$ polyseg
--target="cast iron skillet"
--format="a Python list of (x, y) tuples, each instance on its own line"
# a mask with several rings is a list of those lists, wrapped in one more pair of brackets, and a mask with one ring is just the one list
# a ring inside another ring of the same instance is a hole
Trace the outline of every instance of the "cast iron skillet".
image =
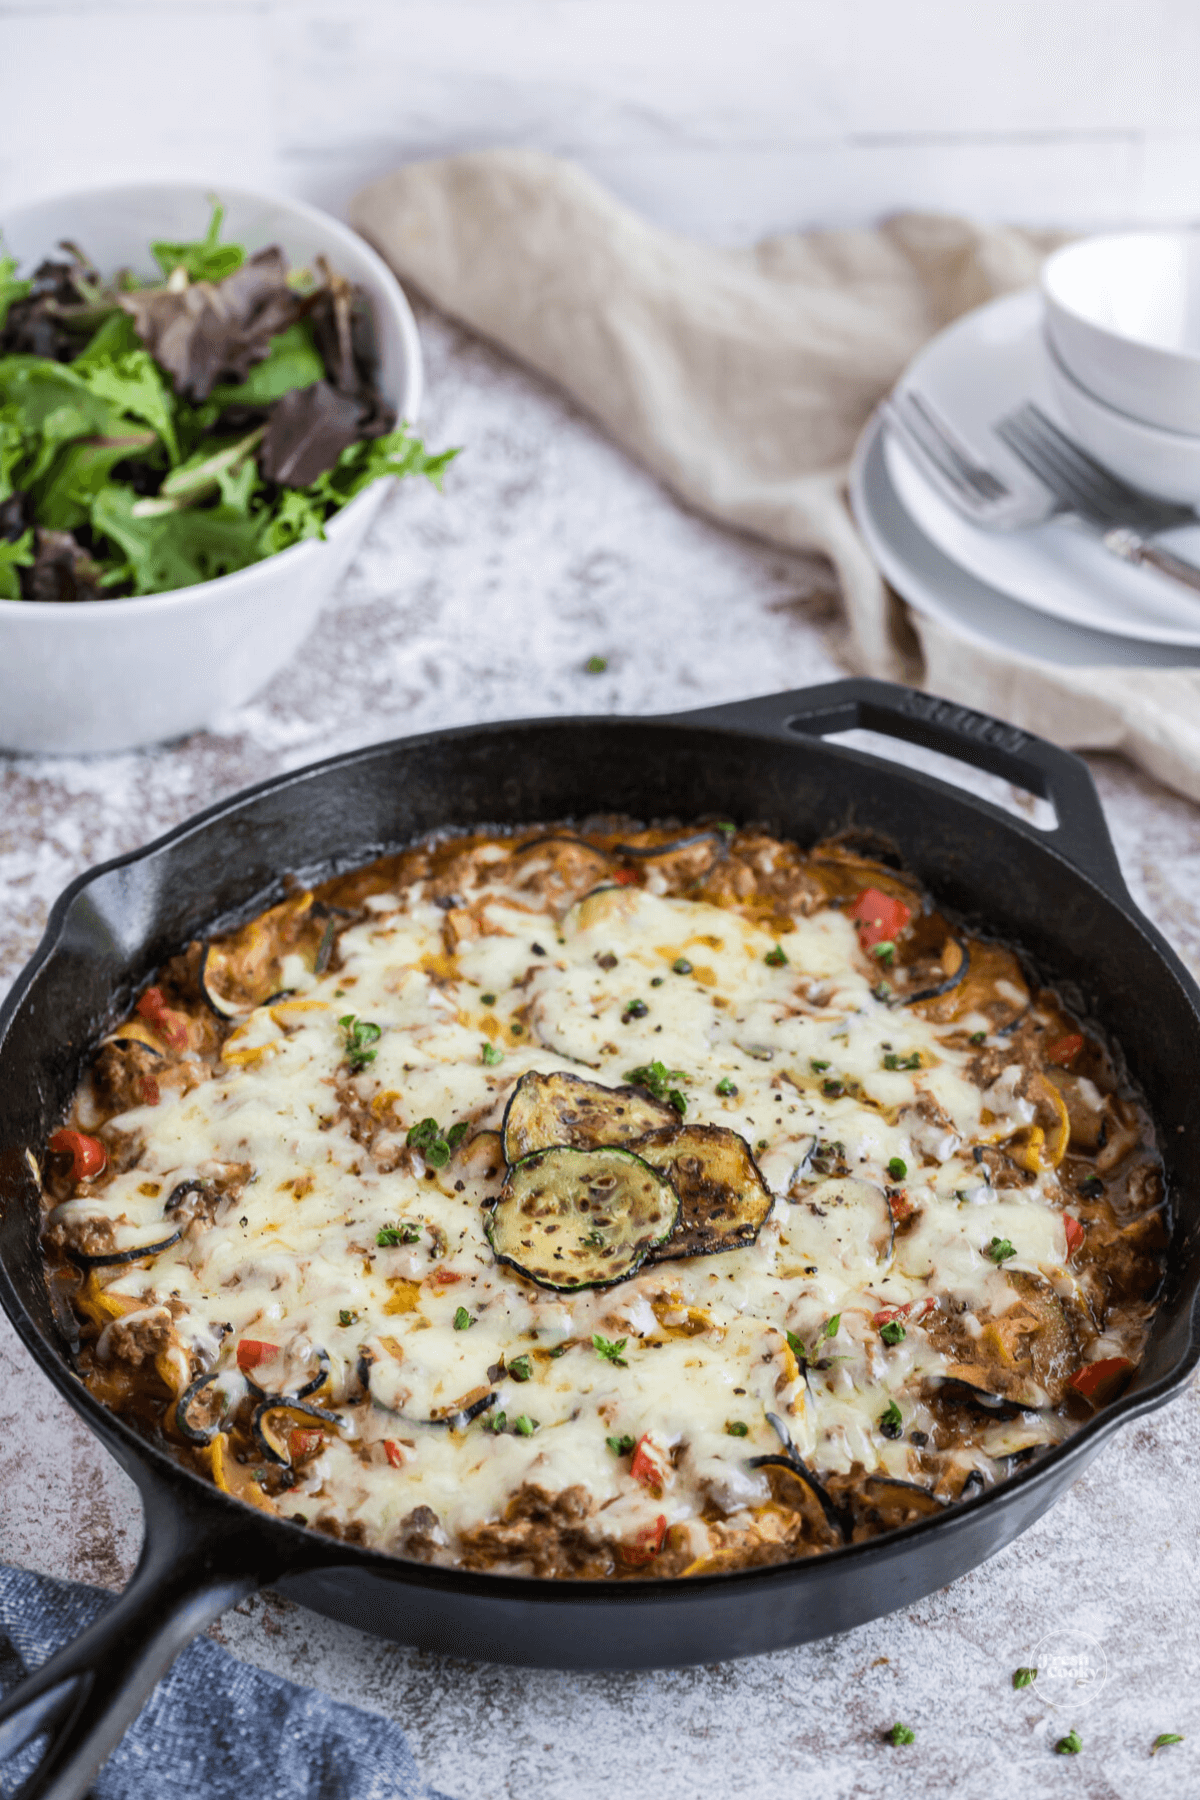
[[(1006, 1545), (1055, 1501), (1118, 1426), (1166, 1402), (1199, 1362), (1200, 1192), (1195, 1165), (1200, 994), (1173, 951), (1136, 909), (1124, 885), (1089, 774), (1078, 759), (1016, 729), (934, 698), (872, 681), (850, 681), (664, 719), (541, 720), (456, 729), (367, 748), (278, 778), (218, 805), (155, 843), (79, 878), (55, 904), (43, 942), (0, 1013), (0, 1300), (36, 1361), (139, 1485), (145, 1508), (145, 1544), (133, 1580), (110, 1612), (36, 1672), (0, 1709), (0, 1757), (45, 1729), (51, 1744), (20, 1800), (78, 1800), (179, 1649), (221, 1611), (266, 1582), (311, 1607), (381, 1636), (469, 1658), (563, 1667), (655, 1667), (757, 1654), (845, 1630), (940, 1588)], [(333, 1541), (244, 1507), (180, 1466), (92, 1398), (75, 1376), (51, 1315), (38, 1244), (39, 1203), (26, 1158), (60, 1119), (91, 1046), (158, 964), (198, 932), (279, 899), (284, 871), (314, 878), (369, 861), (432, 827), (549, 820), (615, 809), (640, 818), (716, 816), (759, 822), (804, 844), (848, 827), (889, 839), (909, 867), (969, 926), (1010, 938), (1122, 1046), (1147, 1096), (1161, 1136), (1175, 1217), (1170, 1263), (1147, 1352), (1129, 1391), (1066, 1443), (1007, 1482), (931, 1520), (805, 1561), (686, 1581), (556, 1582), (429, 1568)], [(858, 725), (946, 752), (1052, 800), (1059, 823), (1047, 832), (926, 775), (820, 740)]]

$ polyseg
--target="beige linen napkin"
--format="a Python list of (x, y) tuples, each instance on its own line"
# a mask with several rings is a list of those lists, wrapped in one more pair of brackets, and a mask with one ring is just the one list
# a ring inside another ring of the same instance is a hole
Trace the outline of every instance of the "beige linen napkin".
[(351, 205), (351, 218), (397, 271), (439, 306), (558, 383), (689, 504), (722, 521), (791, 548), (824, 552), (836, 567), (844, 595), (854, 659), (863, 672), (911, 681), (1073, 747), (1120, 749), (1166, 783), (1200, 800), (1200, 669), (1066, 668), (1023, 657), (1019, 645), (992, 654), (905, 607), (890, 594), (855, 528), (844, 494), (848, 461), (864, 422), (922, 343), (958, 315), (995, 296), (1027, 286), (1056, 237), (940, 216), (904, 214), (875, 229), (816, 231), (769, 239), (746, 251), (715, 249), (664, 232), (629, 211), (574, 165), (535, 151), (495, 150), (410, 165), (362, 191)]

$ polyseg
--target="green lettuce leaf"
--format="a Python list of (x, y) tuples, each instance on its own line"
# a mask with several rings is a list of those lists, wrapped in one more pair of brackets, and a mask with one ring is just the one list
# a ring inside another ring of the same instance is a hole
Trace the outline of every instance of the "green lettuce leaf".
[(0, 256), (0, 330), (5, 325), (9, 308), (15, 301), (27, 298), (32, 290), (32, 281), (16, 279), (16, 270), (18, 266), (16, 259), (8, 256)]
[(219, 241), (225, 208), (215, 201), (207, 233), (203, 240), (186, 242), (156, 241), (149, 246), (167, 280), (177, 268), (183, 267), (190, 281), (219, 281), (239, 269), (245, 260), (246, 252), (243, 246), (232, 244), (221, 245)]
[(62, 450), (48, 472), (32, 490), (38, 522), (49, 529), (73, 531), (89, 522), (93, 501), (108, 481), (115, 467), (131, 458), (144, 456), (154, 450), (160, 440), (152, 430), (127, 430), (110, 439), (76, 441)]
[(134, 516), (138, 497), (132, 488), (115, 482), (100, 490), (91, 509), (92, 531), (115, 546), (126, 562), (108, 574), (107, 583), (130, 582), (135, 595), (163, 592), (199, 583), (245, 567), (260, 559), (258, 520), (232, 513), (222, 505), (211, 509), (188, 509), (147, 517)]
[(152, 357), (144, 349), (135, 349), (119, 355), (100, 358), (87, 364), (81, 373), (88, 390), (108, 402), (120, 412), (149, 424), (165, 444), (172, 463), (178, 462), (180, 453), (172, 416), (173, 400)]
[(243, 382), (214, 387), (209, 399), (222, 409), (231, 405), (268, 406), (288, 391), (309, 387), (324, 377), (324, 364), (313, 343), (310, 327), (305, 321), (299, 321), (273, 337), (267, 357), (253, 367)]

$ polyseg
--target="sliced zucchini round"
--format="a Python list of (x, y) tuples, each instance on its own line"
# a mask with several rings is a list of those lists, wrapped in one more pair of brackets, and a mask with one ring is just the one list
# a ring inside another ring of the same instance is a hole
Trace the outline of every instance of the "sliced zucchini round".
[(585, 1078), (561, 1072), (545, 1074), (532, 1071), (519, 1080), (506, 1109), (502, 1130), (506, 1161), (512, 1166), (537, 1151), (557, 1146), (585, 1148), (626, 1144), (679, 1118), (673, 1107), (632, 1086), (610, 1088)]
[(543, 1287), (564, 1291), (607, 1286), (633, 1275), (654, 1247), (669, 1238), (681, 1211), (679, 1198), (669, 1181), (631, 1151), (611, 1146), (595, 1149), (557, 1145), (525, 1157), (513, 1167), (485, 1229), (497, 1258)]
[(731, 1130), (713, 1125), (677, 1125), (645, 1135), (633, 1147), (639, 1156), (666, 1175), (681, 1199), (680, 1220), (669, 1241), (653, 1250), (652, 1261), (670, 1260), (737, 1249), (753, 1244), (774, 1200), (744, 1138)]

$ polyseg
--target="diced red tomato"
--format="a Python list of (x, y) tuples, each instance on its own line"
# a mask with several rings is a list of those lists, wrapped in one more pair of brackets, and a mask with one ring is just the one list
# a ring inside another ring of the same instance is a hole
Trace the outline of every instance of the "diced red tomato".
[(404, 1466), (405, 1458), (402, 1447), (395, 1440), (383, 1440), (388, 1463), (393, 1467), (398, 1468)]
[(1083, 1225), (1073, 1215), (1064, 1214), (1063, 1219), (1068, 1259), (1085, 1243), (1086, 1234)]
[(894, 940), (911, 921), (912, 911), (904, 902), (870, 887), (861, 892), (847, 914), (857, 927), (861, 946), (866, 950), (880, 943)]
[(616, 884), (624, 886), (636, 885), (638, 881), (638, 876), (636, 871), (630, 868), (623, 868), (616, 871), (613, 878)]
[(662, 1487), (665, 1478), (662, 1452), (649, 1435), (645, 1434), (638, 1441), (631, 1460), (630, 1471), (634, 1479), (648, 1487)]
[(621, 1550), (622, 1558), (628, 1565), (641, 1566), (649, 1563), (661, 1552), (667, 1535), (667, 1521), (665, 1515), (659, 1515), (653, 1525), (644, 1528), (638, 1532), (633, 1540), (622, 1545)]
[(429, 1279), (434, 1284), (443, 1286), (456, 1283), (463, 1279), (463, 1275), (453, 1270), (444, 1269), (436, 1271)]
[(182, 1014), (169, 1008), (161, 989), (155, 985), (145, 991), (138, 1000), (135, 1010), (142, 1017), (176, 1050), (186, 1050), (189, 1042), (186, 1017)]
[(70, 1155), (72, 1159), (71, 1176), (76, 1181), (92, 1179), (103, 1171), (107, 1160), (106, 1148), (100, 1140), (71, 1129), (64, 1128), (55, 1132), (49, 1140), (49, 1150), (56, 1155)]
[(905, 1193), (901, 1191), (888, 1192), (887, 1199), (889, 1208), (894, 1224), (904, 1223), (914, 1215), (915, 1209)]
[(873, 1323), (878, 1326), (897, 1320), (909, 1320), (915, 1323), (936, 1307), (936, 1300), (928, 1296), (918, 1301), (887, 1307), (873, 1314)]
[(318, 1429), (307, 1429), (299, 1428), (291, 1431), (288, 1435), (289, 1451), (293, 1462), (303, 1461), (306, 1457), (318, 1453), (324, 1442), (324, 1434)]
[(1097, 1407), (1105, 1404), (1117, 1394), (1135, 1365), (1128, 1359), (1119, 1357), (1099, 1360), (1085, 1365), (1070, 1379), (1069, 1386)]
[(240, 1341), (237, 1347), (237, 1360), (239, 1368), (245, 1372), (272, 1360), (279, 1354), (279, 1346), (265, 1341), (247, 1338)]
[(158, 1106), (161, 1096), (158, 1082), (153, 1076), (143, 1075), (137, 1081), (137, 1088), (142, 1104), (149, 1106)]
[(1084, 1037), (1078, 1033), (1070, 1033), (1046, 1046), (1045, 1057), (1047, 1061), (1062, 1067), (1069, 1067), (1084, 1047)]

